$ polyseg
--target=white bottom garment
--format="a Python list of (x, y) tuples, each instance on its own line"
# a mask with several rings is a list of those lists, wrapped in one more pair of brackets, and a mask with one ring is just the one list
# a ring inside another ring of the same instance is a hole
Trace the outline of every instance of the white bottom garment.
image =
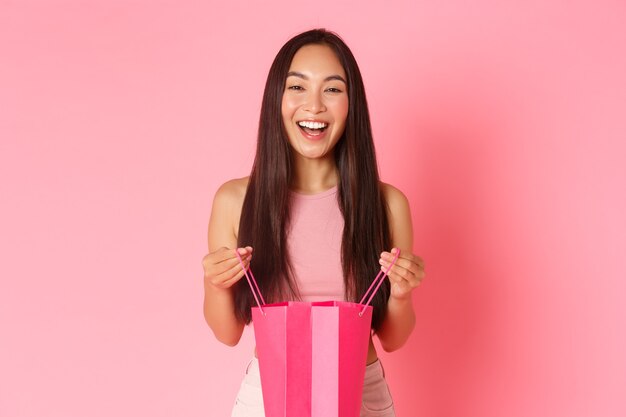
[[(384, 377), (384, 372), (380, 359), (366, 367), (363, 390), (362, 403), (360, 417), (396, 417), (393, 401), (388, 387)], [(259, 368), (257, 358), (253, 358), (247, 366), (246, 374), (243, 380), (235, 402), (231, 417), (265, 417), (264, 411)]]

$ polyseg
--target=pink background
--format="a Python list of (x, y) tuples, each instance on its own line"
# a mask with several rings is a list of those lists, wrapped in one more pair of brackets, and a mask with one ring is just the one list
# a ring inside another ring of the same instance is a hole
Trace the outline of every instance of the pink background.
[(206, 250), (206, 232), (212, 196), (222, 181), (248, 174), (253, 152), (263, 85), (272, 58), (289, 36), (318, 25), (338, 31), (353, 49), (365, 79), (383, 180), (400, 187), (412, 202), (416, 253), (426, 258), (427, 278), (413, 296), (418, 319), (411, 341), (400, 351), (382, 355), (399, 416), (492, 417), (541, 416), (622, 416), (626, 414), (626, 288), (623, 261), (626, 245), (626, 52), (626, 4), (622, 1), (425, 2), (297, 1), (248, 2), (152, 1), (0, 1), (0, 416), (227, 416), (253, 346), (250, 328), (237, 348), (219, 345), (202, 319), (202, 257)]

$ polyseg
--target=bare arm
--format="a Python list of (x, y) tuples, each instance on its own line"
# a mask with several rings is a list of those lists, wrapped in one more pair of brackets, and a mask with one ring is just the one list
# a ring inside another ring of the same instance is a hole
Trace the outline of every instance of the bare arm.
[[(208, 239), (209, 254), (203, 258), (204, 278), (204, 303), (203, 307), (205, 320), (212, 330), (218, 340), (230, 346), (236, 345), (240, 339), (244, 328), (244, 323), (237, 320), (235, 313), (234, 294), (231, 286), (243, 277), (243, 272), (234, 251), (237, 246), (237, 227), (245, 194), (245, 183), (241, 180), (234, 180), (224, 184), (216, 193), (209, 222)], [(247, 267), (252, 255), (252, 247), (238, 249)]]
[[(415, 314), (413, 308), (411, 296), (412, 290), (417, 287), (424, 276), (423, 261), (418, 257), (412, 254), (413, 238), (412, 222), (408, 200), (400, 191), (389, 185), (385, 185), (385, 194), (388, 205), (388, 216), (391, 233), (392, 247), (400, 249), (400, 257), (390, 272), (389, 277), (391, 285), (391, 293), (387, 307), (387, 315), (377, 334), (384, 350), (390, 352), (398, 349), (406, 343), (415, 325)], [(380, 259), (381, 267), (386, 269), (395, 255), (395, 249), (390, 252), (383, 252)]]

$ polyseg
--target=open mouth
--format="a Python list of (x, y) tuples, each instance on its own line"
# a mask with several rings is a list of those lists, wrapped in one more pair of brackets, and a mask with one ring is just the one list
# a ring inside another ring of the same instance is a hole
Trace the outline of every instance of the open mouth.
[(321, 122), (303, 121), (296, 122), (300, 129), (308, 135), (311, 136), (317, 136), (322, 134), (328, 126), (328, 123)]

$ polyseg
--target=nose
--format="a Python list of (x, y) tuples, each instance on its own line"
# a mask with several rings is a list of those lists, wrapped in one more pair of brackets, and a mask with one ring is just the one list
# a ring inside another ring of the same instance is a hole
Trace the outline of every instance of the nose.
[(326, 107), (324, 103), (323, 98), (321, 93), (317, 91), (310, 91), (308, 95), (306, 104), (305, 105), (305, 110), (311, 113), (315, 114), (326, 111)]

